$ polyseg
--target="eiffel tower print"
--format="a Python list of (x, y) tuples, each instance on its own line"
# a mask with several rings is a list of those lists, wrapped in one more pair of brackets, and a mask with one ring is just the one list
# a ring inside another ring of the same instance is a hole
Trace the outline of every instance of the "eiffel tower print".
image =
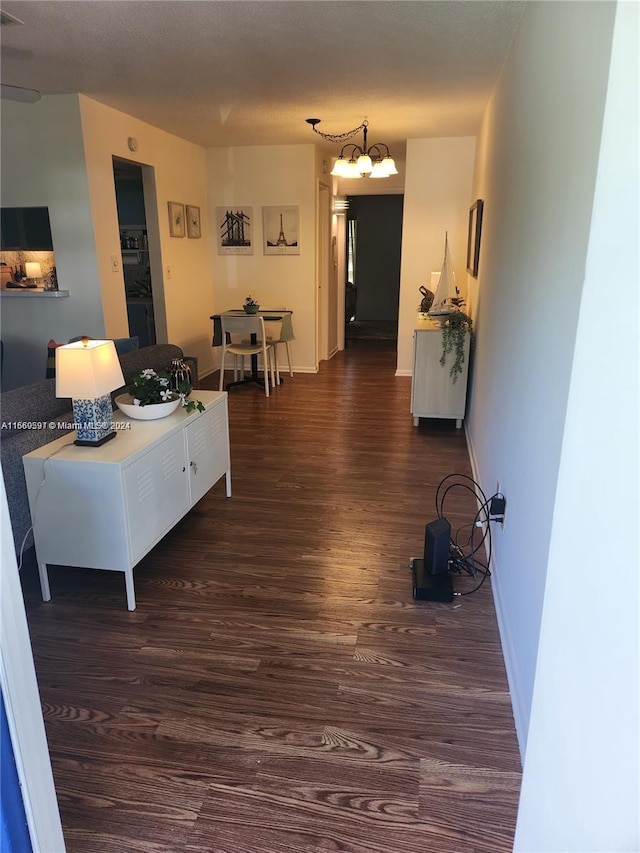
[(263, 207), (264, 229), (264, 248), (265, 254), (299, 254), (299, 207)]

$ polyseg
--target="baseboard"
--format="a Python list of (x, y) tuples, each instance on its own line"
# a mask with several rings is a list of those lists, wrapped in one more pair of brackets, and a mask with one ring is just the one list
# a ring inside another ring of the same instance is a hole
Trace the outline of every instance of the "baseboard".
[(397, 377), (401, 376), (404, 377), (412, 377), (413, 374), (411, 369), (397, 369), (394, 375)]
[[(491, 576), (491, 586), (501, 642), (513, 712), (520, 753), (521, 762), (524, 762), (526, 744), (527, 716), (524, 710), (525, 706), (521, 694), (514, 657), (513, 647), (507, 622), (503, 603), (499, 567), (496, 561), (496, 552), (494, 548), (489, 565)], [(473, 443), (465, 419), (464, 428), (466, 441), (474, 480), (479, 484), (487, 496), (494, 493), (493, 489), (487, 490), (482, 483)]]

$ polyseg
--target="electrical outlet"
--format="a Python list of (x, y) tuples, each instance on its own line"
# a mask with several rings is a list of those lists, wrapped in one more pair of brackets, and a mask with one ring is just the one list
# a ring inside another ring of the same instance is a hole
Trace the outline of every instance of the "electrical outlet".
[[(506, 525), (506, 499), (505, 497), (503, 516), (502, 514), (502, 519), (500, 522), (500, 526), (503, 531)], [(498, 479), (496, 489), (497, 493), (502, 494), (501, 484)]]
[(119, 271), (120, 269), (120, 258), (116, 255), (112, 255), (111, 258), (111, 269), (114, 273)]

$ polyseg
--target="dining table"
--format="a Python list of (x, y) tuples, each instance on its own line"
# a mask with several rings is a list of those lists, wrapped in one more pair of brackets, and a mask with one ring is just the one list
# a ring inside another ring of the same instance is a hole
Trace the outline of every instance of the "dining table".
[[(293, 330), (292, 317), (293, 311), (286, 309), (259, 309), (256, 314), (262, 317), (266, 323), (273, 324), (273, 333), (267, 332), (268, 337), (278, 342), (285, 342), (294, 340), (295, 336)], [(209, 316), (213, 323), (213, 331), (212, 346), (222, 346), (222, 333), (221, 316), (241, 316), (247, 314), (243, 309), (230, 309), (230, 310)], [(254, 383), (264, 388), (264, 380), (260, 378), (258, 371), (258, 355), (251, 355), (251, 373), (249, 377), (229, 383), (225, 387), (226, 389), (239, 385)], [(256, 336), (252, 334), (251, 339), (252, 343), (256, 343)], [(279, 384), (283, 384), (284, 380), (280, 377)], [(280, 323), (279, 329), (274, 325)]]

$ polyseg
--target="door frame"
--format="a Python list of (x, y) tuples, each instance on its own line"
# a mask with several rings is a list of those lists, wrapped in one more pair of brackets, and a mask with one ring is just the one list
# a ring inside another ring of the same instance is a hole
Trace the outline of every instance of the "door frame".
[(31, 842), (34, 851), (54, 851), (64, 853), (65, 847), (41, 705), (29, 632), (14, 546), (4, 482), (0, 482), (0, 508), (3, 533), (1, 545), (0, 576), (2, 591), (0, 598), (0, 682), (4, 699), (7, 719)]
[(331, 221), (332, 187), (322, 181), (318, 181), (317, 188), (316, 223), (316, 273), (317, 361), (327, 360), (334, 355), (338, 348), (336, 343), (331, 344), (332, 339), (337, 342), (337, 312), (334, 307), (336, 300), (336, 279), (332, 257), (332, 225)]

